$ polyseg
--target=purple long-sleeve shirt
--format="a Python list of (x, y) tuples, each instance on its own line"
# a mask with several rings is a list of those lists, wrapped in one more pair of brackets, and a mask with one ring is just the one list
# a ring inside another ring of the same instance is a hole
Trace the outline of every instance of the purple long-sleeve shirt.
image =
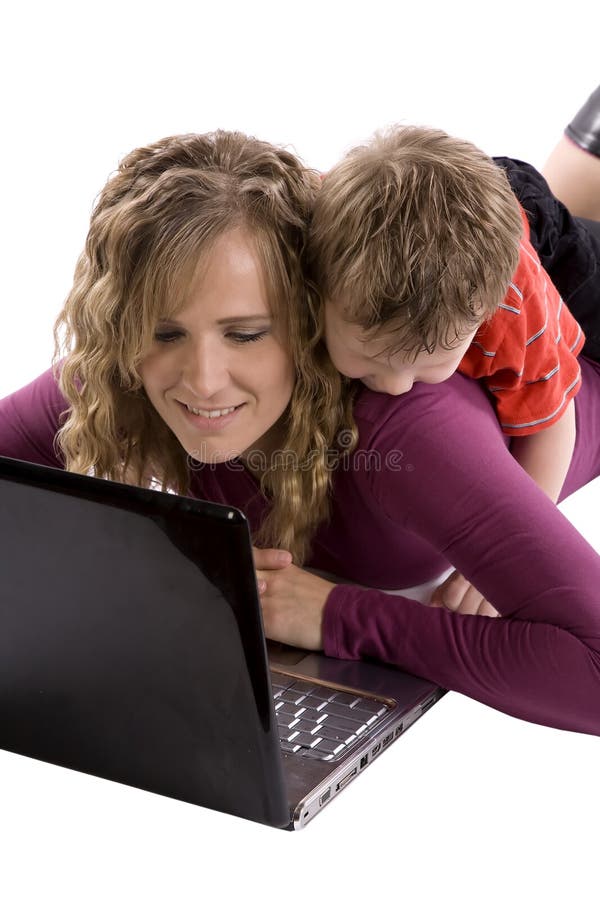
[[(416, 384), (410, 393), (396, 398), (363, 390), (354, 408), (361, 439), (357, 453), (334, 473), (331, 519), (317, 531), (308, 565), (369, 588), (340, 583), (332, 589), (325, 608), (323, 634), (325, 653), (343, 658), (373, 657), (390, 663), (511, 714), (544, 724), (600, 735), (600, 557), (512, 458), (488, 397), (478, 383), (457, 374), (441, 385)], [(0, 403), (0, 453), (48, 465), (62, 466), (53, 446), (60, 412), (67, 407), (50, 371)], [(583, 385), (576, 399), (577, 440), (561, 499), (600, 474), (600, 367), (582, 358)], [(383, 591), (403, 589), (439, 576), (450, 565), (458, 569), (501, 614), (502, 618), (459, 615)], [(267, 508), (254, 477), (241, 465), (225, 464), (193, 472), (192, 494), (243, 508), (255, 530)]]

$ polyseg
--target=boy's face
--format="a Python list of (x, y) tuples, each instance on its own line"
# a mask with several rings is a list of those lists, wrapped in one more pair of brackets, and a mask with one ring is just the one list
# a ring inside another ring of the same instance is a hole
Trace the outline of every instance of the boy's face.
[(360, 379), (370, 390), (396, 395), (408, 392), (415, 382), (438, 383), (448, 379), (456, 370), (475, 334), (477, 328), (455, 342), (451, 349), (436, 348), (431, 355), (424, 350), (414, 359), (402, 351), (391, 355), (387, 349), (393, 345), (393, 337), (387, 338), (384, 330), (377, 337), (366, 341), (366, 332), (359, 326), (345, 321), (338, 303), (329, 301), (325, 305), (325, 339), (329, 353), (334, 364), (341, 373), (354, 379)]

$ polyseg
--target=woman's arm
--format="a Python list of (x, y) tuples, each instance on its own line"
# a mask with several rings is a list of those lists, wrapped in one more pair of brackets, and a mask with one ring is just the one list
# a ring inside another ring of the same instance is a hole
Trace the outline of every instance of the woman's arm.
[[(335, 585), (329, 595), (323, 614), (323, 636), (325, 653), (344, 658), (371, 656), (393, 664), (511, 714), (542, 724), (600, 734), (600, 557), (513, 459), (502, 440), (491, 409), (478, 385), (455, 375), (449, 382), (408, 395), (393, 423), (378, 430), (381, 453), (396, 445), (413, 464), (412, 472), (371, 472), (371, 490), (389, 518), (391, 529), (405, 525), (430, 543), (486, 597), (503, 618), (458, 615), (409, 600), (345, 585)], [(600, 379), (596, 386), (600, 405)]]
[[(574, 403), (571, 399), (562, 418), (545, 429), (528, 436), (512, 438), (511, 451), (513, 456), (536, 483), (554, 502), (558, 501), (571, 462), (576, 436), (576, 428)], [(436, 605), (442, 605), (455, 612), (490, 615), (498, 614), (488, 602), (456, 569), (436, 590), (432, 596), (432, 602)]]
[(68, 403), (60, 391), (50, 368), (32, 382), (14, 393), (0, 400), (0, 455), (58, 468), (64, 468), (64, 461), (54, 443), (56, 434), (60, 426), (60, 414), (68, 408)]
[[(315, 586), (320, 589), (320, 601), (311, 605), (311, 617), (322, 620), (323, 648), (328, 655), (352, 659), (371, 657), (390, 663), (515, 716), (557, 727), (600, 735), (600, 557), (510, 456), (488, 400), (478, 384), (457, 375), (441, 386), (418, 385), (402, 398), (373, 398), (370, 423), (357, 415), (362, 435), (371, 427), (370, 447), (378, 449), (383, 460), (390, 450), (400, 451), (411, 466), (398, 471), (370, 471), (367, 476), (374, 501), (386, 512), (391, 530), (396, 528), (400, 548), (407, 527), (432, 545), (480, 591), (501, 614), (502, 618), (459, 615), (398, 596), (348, 585), (305, 585), (314, 600)], [(285, 598), (285, 572), (277, 573), (275, 597), (269, 584), (265, 597), (283, 632), (279, 611), (287, 602), (290, 619), (306, 588), (292, 570), (293, 588)], [(575, 403), (596, 391), (585, 423), (578, 420), (579, 440), (600, 445), (600, 414), (600, 376), (595, 385), (585, 384)], [(599, 453), (578, 445), (576, 459), (584, 462), (588, 480), (598, 473)], [(369, 549), (369, 521), (355, 522), (357, 544)]]

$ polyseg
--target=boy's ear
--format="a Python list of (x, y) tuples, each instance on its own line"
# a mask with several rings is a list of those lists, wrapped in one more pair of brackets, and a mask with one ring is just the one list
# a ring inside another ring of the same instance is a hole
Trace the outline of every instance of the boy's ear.
[(472, 297), (469, 305), (471, 310), (474, 315), (482, 320), (486, 317), (484, 312), (485, 306), (481, 298), (479, 297), (476, 296)]

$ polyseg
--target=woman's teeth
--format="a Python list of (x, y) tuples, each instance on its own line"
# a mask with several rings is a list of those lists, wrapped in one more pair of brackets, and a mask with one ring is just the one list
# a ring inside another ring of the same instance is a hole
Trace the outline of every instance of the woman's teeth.
[(229, 414), (237, 408), (234, 406), (218, 410), (203, 410), (194, 408), (186, 404), (187, 410), (197, 416), (208, 418), (214, 418)]

